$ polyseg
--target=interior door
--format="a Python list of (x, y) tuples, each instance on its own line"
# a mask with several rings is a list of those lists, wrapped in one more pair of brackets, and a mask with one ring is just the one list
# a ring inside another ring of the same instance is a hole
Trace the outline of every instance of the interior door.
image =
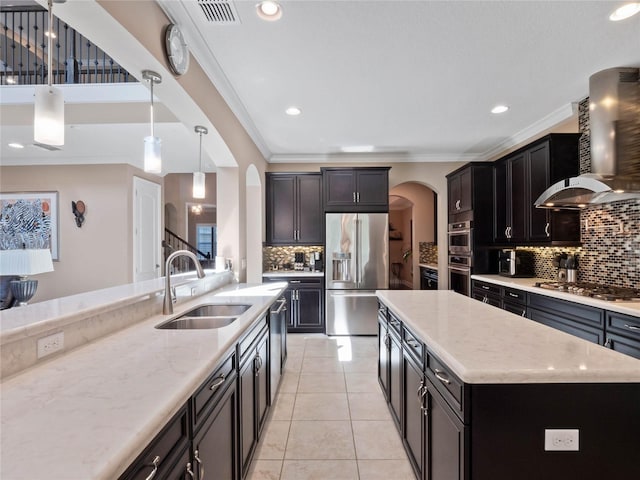
[(133, 281), (136, 282), (160, 277), (161, 253), (161, 185), (133, 176)]

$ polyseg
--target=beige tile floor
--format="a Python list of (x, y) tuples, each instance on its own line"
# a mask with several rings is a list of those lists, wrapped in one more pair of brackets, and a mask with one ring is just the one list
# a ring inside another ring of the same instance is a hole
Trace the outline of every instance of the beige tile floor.
[(323, 335), (289, 334), (288, 339), (288, 358), (278, 395), (272, 408), (248, 476), (248, 480), (414, 480), (414, 476), (380, 389), (377, 379), (377, 337), (327, 337)]

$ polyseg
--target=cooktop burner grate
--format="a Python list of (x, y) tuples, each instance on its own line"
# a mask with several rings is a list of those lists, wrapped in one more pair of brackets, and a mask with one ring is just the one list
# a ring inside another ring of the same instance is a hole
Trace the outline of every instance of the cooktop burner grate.
[(534, 286), (541, 288), (571, 293), (577, 295), (590, 297), (607, 301), (640, 301), (640, 290), (631, 288), (609, 286), (583, 282), (579, 282), (573, 283), (548, 281), (550, 282), (536, 282)]

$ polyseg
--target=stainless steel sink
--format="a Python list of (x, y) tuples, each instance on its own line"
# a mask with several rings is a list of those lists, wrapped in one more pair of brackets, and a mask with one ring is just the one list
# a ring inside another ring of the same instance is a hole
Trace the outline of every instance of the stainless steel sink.
[(180, 317), (206, 317), (229, 316), (236, 316), (240, 315), (250, 308), (252, 305), (240, 304), (208, 304), (197, 307), (192, 310), (186, 312)]
[(239, 317), (235, 316), (219, 316), (211, 317), (213, 316), (206, 317), (202, 316), (196, 317), (185, 317), (183, 316), (158, 325), (155, 327), (159, 329), (215, 329), (227, 326), (234, 322)]
[(241, 304), (209, 304), (197, 307), (189, 311), (174, 319), (159, 324), (154, 328), (161, 329), (215, 329), (227, 326), (234, 322), (239, 316), (251, 307), (251, 305)]

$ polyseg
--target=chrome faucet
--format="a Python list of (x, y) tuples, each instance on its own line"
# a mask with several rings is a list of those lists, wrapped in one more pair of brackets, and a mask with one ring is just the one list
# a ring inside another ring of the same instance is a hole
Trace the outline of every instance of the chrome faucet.
[(173, 307), (174, 297), (171, 285), (170, 276), (170, 269), (172, 261), (179, 256), (186, 256), (192, 259), (196, 268), (198, 278), (204, 278), (205, 274), (203, 269), (195, 254), (187, 250), (177, 250), (170, 254), (165, 263), (165, 288), (163, 308), (163, 314), (168, 315), (173, 314)]

